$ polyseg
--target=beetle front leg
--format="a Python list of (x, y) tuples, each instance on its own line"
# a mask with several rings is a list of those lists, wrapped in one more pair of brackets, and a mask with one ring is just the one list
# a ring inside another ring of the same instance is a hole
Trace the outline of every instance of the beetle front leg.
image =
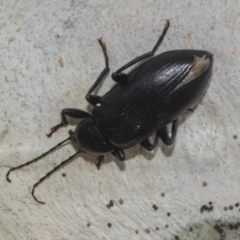
[(105, 67), (95, 82), (89, 90), (85, 97), (87, 101), (91, 104), (95, 106), (100, 101), (101, 97), (96, 95), (93, 95), (91, 94), (96, 88), (104, 78), (109, 71), (110, 70), (109, 66), (109, 62), (107, 52), (106, 44), (100, 39), (97, 40), (102, 48), (104, 55), (105, 63)]
[(162, 129), (157, 132), (157, 134), (161, 139), (165, 145), (171, 145), (173, 142), (175, 138), (177, 130), (177, 127), (178, 119), (177, 119), (173, 121), (172, 126), (172, 130), (171, 137), (169, 137), (166, 125), (163, 129)]
[(153, 56), (155, 53), (157, 49), (162, 42), (165, 36), (170, 25), (170, 21), (168, 20), (167, 19), (163, 30), (162, 33), (157, 42), (152, 50), (152, 51), (146, 53), (134, 59), (123, 66), (115, 72), (112, 74), (112, 78), (114, 81), (119, 83), (124, 81), (125, 80), (126, 80), (128, 75), (124, 73), (122, 73), (122, 71), (145, 59)]
[(68, 124), (68, 122), (66, 118), (66, 116), (73, 118), (77, 118), (81, 119), (82, 118), (87, 118), (92, 116), (88, 113), (79, 109), (70, 108), (66, 108), (61, 111), (61, 123), (57, 124), (57, 125), (52, 127), (51, 130), (52, 131), (48, 134), (45, 134), (49, 137), (51, 137), (53, 133), (57, 131), (60, 128)]

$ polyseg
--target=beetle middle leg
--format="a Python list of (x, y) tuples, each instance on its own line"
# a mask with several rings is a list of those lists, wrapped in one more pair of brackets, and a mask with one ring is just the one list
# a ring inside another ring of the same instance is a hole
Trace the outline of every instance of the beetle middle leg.
[(81, 119), (82, 118), (87, 118), (92, 116), (88, 113), (82, 110), (78, 109), (70, 108), (66, 108), (61, 111), (61, 123), (60, 123), (56, 125), (51, 128), (51, 132), (49, 134), (45, 134), (49, 137), (51, 137), (53, 133), (57, 131), (60, 127), (64, 127), (63, 126), (68, 124), (66, 117), (67, 116), (73, 118), (77, 118)]
[(178, 119), (177, 119), (173, 121), (172, 126), (172, 130), (171, 137), (169, 137), (166, 125), (163, 129), (162, 129), (157, 132), (155, 136), (155, 139), (153, 144), (150, 143), (148, 139), (145, 139), (142, 143), (141, 141), (141, 146), (148, 150), (148, 151), (152, 151), (157, 145), (160, 137), (164, 144), (167, 145), (171, 145), (173, 142), (175, 138), (177, 130), (177, 125)]
[(163, 30), (162, 33), (157, 42), (152, 50), (152, 51), (146, 53), (138, 57), (137, 57), (123, 66), (115, 72), (112, 75), (112, 79), (117, 82), (121, 82), (125, 80), (126, 80), (128, 75), (122, 72), (123, 71), (128, 68), (141, 61), (147, 58), (152, 57), (155, 53), (157, 49), (162, 42), (165, 36), (170, 25), (170, 21), (168, 20), (167, 19)]
[(157, 134), (161, 139), (165, 145), (171, 145), (173, 142), (175, 138), (177, 130), (177, 127), (178, 119), (177, 119), (173, 121), (172, 126), (172, 130), (171, 137), (169, 137), (166, 125), (163, 129), (162, 129), (157, 132)]
[(145, 139), (142, 143), (141, 141), (141, 146), (148, 150), (148, 151), (152, 151), (157, 146), (159, 139), (158, 133), (157, 135), (156, 133), (154, 142), (155, 143), (151, 144), (148, 139)]
[(105, 67), (102, 71), (101, 73), (95, 82), (91, 87), (85, 97), (87, 101), (91, 104), (95, 106), (100, 101), (101, 97), (96, 95), (93, 95), (91, 94), (96, 88), (104, 78), (109, 71), (110, 70), (109, 66), (109, 62), (107, 52), (106, 44), (100, 39), (98, 39), (98, 41), (103, 51), (105, 62)]

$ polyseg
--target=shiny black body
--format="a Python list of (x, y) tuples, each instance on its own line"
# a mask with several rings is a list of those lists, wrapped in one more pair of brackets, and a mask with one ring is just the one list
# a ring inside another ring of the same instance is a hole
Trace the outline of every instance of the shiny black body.
[[(68, 124), (67, 117), (84, 119), (77, 126), (75, 131), (69, 130), (69, 137), (39, 157), (19, 166), (10, 169), (7, 174), (6, 178), (10, 182), (9, 176), (10, 172), (23, 167), (37, 161), (67, 141), (72, 141), (76, 146), (78, 151), (48, 173), (33, 186), (32, 195), (36, 201), (43, 203), (34, 196), (34, 190), (41, 182), (55, 171), (70, 161), (81, 152), (85, 152), (101, 156), (110, 153), (121, 160), (125, 160), (124, 150), (138, 144), (148, 150), (153, 150), (157, 145), (159, 138), (167, 145), (172, 144), (176, 135), (178, 118), (181, 113), (193, 105), (206, 88), (211, 72), (213, 58), (211, 53), (206, 51), (194, 50), (177, 50), (165, 52), (153, 57), (158, 47), (162, 41), (166, 33), (169, 26), (169, 21), (167, 21), (162, 33), (152, 51), (146, 53), (134, 59), (122, 67), (112, 74), (112, 79), (117, 82), (115, 86), (102, 97), (92, 94), (96, 88), (104, 78), (109, 71), (108, 57), (105, 43), (100, 38), (99, 42), (104, 54), (105, 63), (105, 67), (95, 82), (86, 95), (86, 100), (94, 106), (91, 114), (81, 110), (69, 108), (61, 110), (61, 123), (53, 127), (48, 135), (49, 137), (61, 127)], [(123, 73), (124, 70), (148, 58), (148, 60), (138, 66), (128, 74)], [(172, 122), (172, 131), (169, 136), (166, 125)], [(155, 135), (155, 139), (153, 143), (149, 143), (148, 137)]]
[(212, 56), (205, 51), (189, 50), (174, 50), (157, 55), (138, 67), (129, 74), (125, 83), (118, 84), (102, 97), (99, 102), (100, 106), (95, 106), (92, 113), (96, 125), (100, 132), (114, 145), (122, 149), (129, 148), (140, 143), (163, 128), (169, 123), (177, 119), (179, 115), (193, 104), (206, 87), (209, 77), (210, 71), (207, 70), (185, 85), (181, 83), (189, 72), (193, 65), (193, 60), (195, 55), (201, 57), (205, 56), (210, 58)]

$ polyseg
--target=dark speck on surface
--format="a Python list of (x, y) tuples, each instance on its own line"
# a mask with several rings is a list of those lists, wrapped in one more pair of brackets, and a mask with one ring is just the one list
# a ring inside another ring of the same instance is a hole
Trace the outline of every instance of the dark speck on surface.
[(150, 230), (148, 229), (145, 230), (146, 233), (150, 233)]
[(110, 209), (110, 208), (114, 206), (113, 200), (111, 200), (110, 199), (109, 204), (106, 205), (106, 207)]
[(239, 137), (235, 134), (234, 136), (233, 134), (233, 138), (236, 139)]
[(156, 206), (155, 204), (152, 206), (154, 210), (158, 210), (157, 204)]
[(205, 187), (208, 185), (206, 181), (204, 181), (203, 184), (204, 188)]

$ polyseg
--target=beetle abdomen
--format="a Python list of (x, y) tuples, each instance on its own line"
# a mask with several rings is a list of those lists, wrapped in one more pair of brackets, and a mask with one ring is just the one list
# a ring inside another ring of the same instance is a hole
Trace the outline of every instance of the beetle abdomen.
[(131, 72), (128, 76), (128, 80), (123, 84), (118, 84), (103, 96), (99, 104), (93, 110), (93, 115), (99, 129), (109, 140), (113, 144), (123, 149), (131, 147), (141, 142), (162, 128), (167, 124), (175, 120), (181, 113), (192, 105), (202, 93), (207, 85), (212, 63), (212, 55), (206, 51), (190, 50), (176, 50), (163, 53), (150, 59)]

